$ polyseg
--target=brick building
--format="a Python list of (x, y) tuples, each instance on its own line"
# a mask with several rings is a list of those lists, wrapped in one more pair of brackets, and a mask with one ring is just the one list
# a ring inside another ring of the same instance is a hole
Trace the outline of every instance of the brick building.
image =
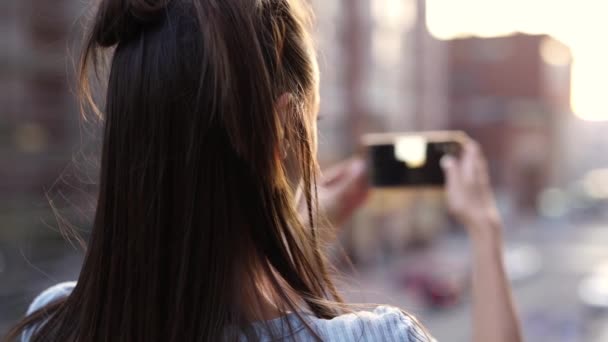
[[(556, 178), (557, 162), (556, 149), (559, 144), (559, 125), (570, 112), (570, 65), (569, 50), (563, 45), (548, 36), (516, 34), (512, 36), (492, 38), (472, 38), (456, 39), (449, 42), (449, 115), (451, 128), (466, 130), (483, 145), (491, 166), (493, 176), (501, 190), (511, 196), (516, 211), (534, 213), (538, 193)], [(553, 63), (558, 55), (567, 56), (557, 63)]]

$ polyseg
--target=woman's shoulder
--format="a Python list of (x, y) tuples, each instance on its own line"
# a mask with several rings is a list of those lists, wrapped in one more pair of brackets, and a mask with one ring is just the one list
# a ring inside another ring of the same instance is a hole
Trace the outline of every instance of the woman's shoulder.
[(39, 294), (33, 301), (30, 305), (27, 311), (28, 315), (54, 301), (69, 296), (72, 291), (76, 285), (76, 282), (63, 282), (50, 287)]
[(389, 306), (379, 306), (374, 309), (369, 311), (360, 311), (339, 316), (329, 320), (321, 319), (315, 321), (316, 330), (329, 341), (344, 339), (351, 341), (409, 341), (414, 342), (433, 341), (433, 339), (425, 333), (419, 323), (411, 316), (406, 314), (400, 309)]
[[(324, 340), (333, 341), (345, 340), (352, 341), (388, 341), (411, 342), (425, 342), (434, 340), (424, 332), (419, 323), (411, 316), (406, 314), (400, 309), (389, 306), (379, 306), (372, 310), (355, 312), (338, 316), (332, 319), (321, 319), (309, 317), (316, 331)], [(27, 313), (30, 314), (56, 300), (69, 296), (77, 282), (65, 282), (53, 286), (40, 293), (29, 306)], [(29, 341), (33, 330), (28, 328), (22, 335), (22, 342)]]
[[(27, 315), (28, 315), (38, 310), (55, 301), (69, 296), (72, 291), (76, 285), (76, 282), (63, 282), (55, 285), (41, 292), (33, 301), (29, 306), (27, 311)], [(23, 331), (21, 338), (21, 342), (29, 342), (34, 332), (40, 325), (39, 325), (29, 327)]]

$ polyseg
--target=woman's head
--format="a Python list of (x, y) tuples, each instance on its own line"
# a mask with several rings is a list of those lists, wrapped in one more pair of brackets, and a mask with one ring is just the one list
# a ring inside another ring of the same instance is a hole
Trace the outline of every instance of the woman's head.
[[(233, 0), (229, 1), (209, 0), (106, 0), (101, 2), (84, 58), (84, 68), (97, 63), (96, 56), (103, 48), (116, 47), (111, 68), (107, 102), (107, 115), (112, 114), (111, 106), (138, 106), (132, 113), (143, 117), (130, 120), (151, 119), (145, 106), (164, 117), (166, 113), (181, 112), (192, 132), (185, 137), (192, 145), (210, 128), (224, 130), (233, 151), (253, 166), (264, 180), (276, 180), (280, 173), (273, 153), (281, 152), (297, 159), (308, 159), (297, 149), (299, 142), (306, 141), (314, 155), (315, 149), (316, 114), (318, 99), (318, 72), (313, 44), (309, 35), (310, 15), (301, 0)], [(200, 123), (197, 131), (193, 123)], [(295, 147), (286, 151), (286, 146)], [(154, 86), (141, 87), (149, 83)]]
[[(271, 301), (280, 312), (308, 310), (321, 317), (332, 317), (339, 311), (332, 301), (341, 302), (328, 276), (324, 259), (318, 245), (313, 209), (316, 201), (316, 112), (318, 104), (318, 74), (305, 5), (298, 0), (102, 0), (83, 53), (81, 76), (85, 98), (90, 100), (88, 69), (103, 70), (104, 53), (110, 56), (108, 85), (103, 109), (104, 135), (97, 212), (82, 272), (73, 294), (65, 301), (46, 309), (54, 312), (36, 339), (113, 341), (166, 340), (215, 340), (227, 333), (226, 326), (247, 327), (247, 323), (263, 316), (250, 301)], [(295, 187), (297, 183), (308, 206), (310, 227), (303, 226), (295, 209)], [(25, 323), (43, 319), (44, 311), (31, 316)]]

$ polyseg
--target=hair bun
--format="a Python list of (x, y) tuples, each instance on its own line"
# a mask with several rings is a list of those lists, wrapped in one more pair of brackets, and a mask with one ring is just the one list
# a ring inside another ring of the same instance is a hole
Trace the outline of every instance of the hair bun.
[(93, 38), (100, 46), (107, 47), (112, 46), (129, 39), (141, 32), (141, 30), (147, 26), (158, 22), (162, 17), (163, 12), (172, 0), (102, 0), (97, 15), (92, 32)]

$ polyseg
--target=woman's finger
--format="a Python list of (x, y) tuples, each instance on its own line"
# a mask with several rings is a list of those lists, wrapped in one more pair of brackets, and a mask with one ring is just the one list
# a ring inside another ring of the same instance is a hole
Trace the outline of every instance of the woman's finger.
[(350, 165), (349, 162), (342, 162), (322, 171), (320, 183), (323, 186), (331, 187), (334, 183), (340, 182), (347, 174)]
[(485, 158), (482, 153), (479, 153), (478, 159), (476, 165), (476, 172), (478, 180), (480, 184), (485, 184), (489, 183), (489, 175), (488, 171), (487, 162)]
[(367, 180), (367, 167), (364, 161), (359, 159), (354, 159), (348, 163), (347, 167), (344, 168), (344, 172), (341, 178), (330, 185), (325, 185), (329, 190), (336, 194), (337, 200), (345, 200), (351, 197), (358, 197), (367, 192), (368, 187)]
[(471, 140), (465, 144), (463, 150), (463, 154), (461, 158), (462, 162), (461, 168), (462, 176), (463, 181), (467, 183), (465, 184), (470, 184), (475, 181), (477, 174), (477, 166), (479, 155), (479, 148), (476, 142)]
[(456, 158), (450, 155), (446, 155), (441, 159), (440, 164), (443, 170), (446, 181), (446, 188), (450, 188), (459, 181), (459, 166)]

